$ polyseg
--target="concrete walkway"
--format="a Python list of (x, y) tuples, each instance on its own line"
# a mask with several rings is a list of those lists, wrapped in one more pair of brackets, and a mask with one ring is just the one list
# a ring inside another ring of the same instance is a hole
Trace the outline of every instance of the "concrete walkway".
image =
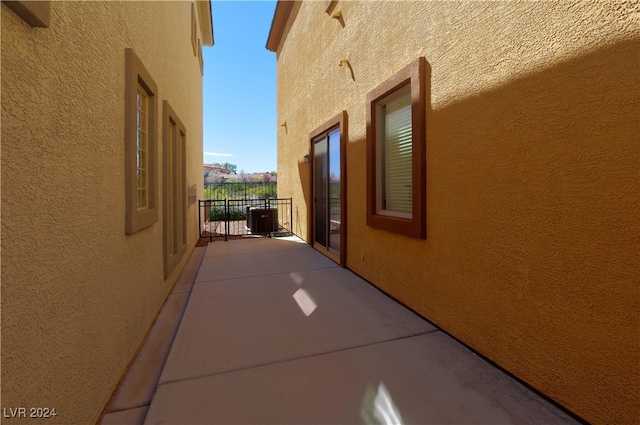
[(340, 267), (295, 237), (288, 238), (241, 240), (211, 243), (206, 249), (176, 335), (161, 373), (155, 391), (149, 407), (113, 412), (105, 416), (103, 424), (124, 422), (127, 416), (145, 424), (508, 424), (570, 424), (578, 422), (482, 359), (431, 324), (394, 301), (348, 270)]

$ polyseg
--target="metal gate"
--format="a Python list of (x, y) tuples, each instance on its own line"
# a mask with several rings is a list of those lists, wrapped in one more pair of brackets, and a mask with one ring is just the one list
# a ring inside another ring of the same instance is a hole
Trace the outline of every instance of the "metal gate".
[(233, 238), (254, 237), (275, 237), (292, 235), (292, 198), (273, 198), (269, 199), (242, 199), (230, 200), (208, 199), (199, 201), (199, 218), (200, 238), (209, 238), (210, 241)]

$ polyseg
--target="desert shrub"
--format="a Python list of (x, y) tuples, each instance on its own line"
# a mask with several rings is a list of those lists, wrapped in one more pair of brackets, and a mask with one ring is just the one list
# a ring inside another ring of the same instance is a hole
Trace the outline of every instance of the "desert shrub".
[[(209, 216), (209, 221), (225, 221), (225, 209), (222, 207), (214, 207), (210, 209)], [(233, 208), (229, 209), (228, 213), (229, 215), (228, 219), (233, 221), (236, 220), (246, 220), (246, 211), (244, 207), (242, 208)]]

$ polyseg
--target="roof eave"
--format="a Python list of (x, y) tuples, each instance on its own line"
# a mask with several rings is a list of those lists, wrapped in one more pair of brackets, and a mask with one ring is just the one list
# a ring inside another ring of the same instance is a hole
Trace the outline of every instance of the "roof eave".
[(210, 47), (214, 45), (213, 20), (212, 16), (211, 1), (209, 0), (197, 0), (198, 13), (200, 22), (200, 26), (202, 35), (202, 42), (204, 46), (208, 46)]
[(274, 14), (269, 34), (266, 45), (267, 51), (276, 52), (282, 40), (286, 26), (292, 11), (295, 1), (287, 0), (278, 0)]

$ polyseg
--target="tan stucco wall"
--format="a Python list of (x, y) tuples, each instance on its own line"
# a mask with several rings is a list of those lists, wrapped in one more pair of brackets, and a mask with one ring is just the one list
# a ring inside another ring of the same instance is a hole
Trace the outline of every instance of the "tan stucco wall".
[[(342, 11), (346, 27), (324, 13), (325, 2), (303, 2), (277, 54), (278, 125), (285, 120), (288, 128), (278, 127), (278, 163), (279, 197), (294, 197), (294, 232), (307, 238), (308, 166), (301, 161), (309, 148), (308, 133), (344, 108), (348, 114), (348, 237), (347, 266), (518, 377), (591, 423), (640, 423), (639, 395), (640, 331), (639, 259), (640, 249), (640, 105), (639, 26), (638, 2), (367, 2), (339, 1), (335, 9)], [(419, 56), (425, 56), (431, 67), (427, 121), (427, 240), (414, 239), (366, 227), (365, 144), (366, 93)], [(352, 64), (356, 81), (339, 62), (346, 57)]]
[[(202, 188), (202, 80), (200, 66), (191, 46), (191, 2), (51, 2), (50, 28), (31, 28), (3, 5), (2, 12), (2, 408), (43, 407), (56, 408), (57, 418), (45, 421), (51, 424), (91, 424), (97, 419), (188, 258), (198, 237), (197, 205), (188, 207), (188, 252), (169, 279), (163, 279), (162, 228), (162, 196), (159, 192), (159, 222), (132, 235), (125, 235), (124, 126), (125, 48), (132, 47), (158, 85), (159, 108), (157, 135), (161, 135), (162, 100), (167, 99), (187, 128), (187, 183)], [(42, 423), (37, 421), (11, 419), (11, 423)], [(162, 162), (162, 143), (158, 140), (160, 170)]]

